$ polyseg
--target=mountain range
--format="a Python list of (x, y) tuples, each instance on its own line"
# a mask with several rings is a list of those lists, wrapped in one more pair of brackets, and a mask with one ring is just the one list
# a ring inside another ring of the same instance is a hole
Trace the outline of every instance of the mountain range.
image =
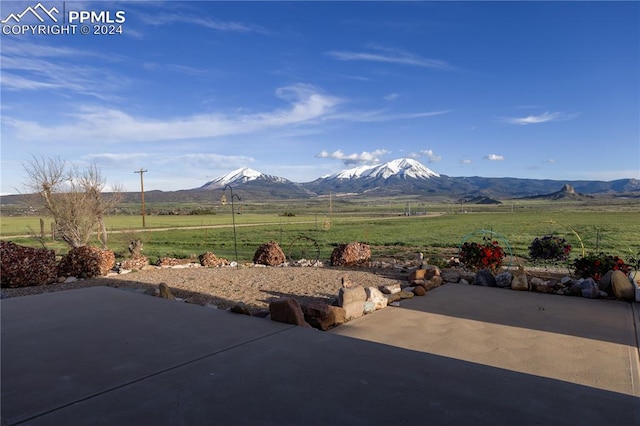
[[(231, 188), (242, 199), (255, 201), (266, 200), (307, 199), (332, 195), (337, 196), (359, 196), (382, 197), (403, 195), (438, 197), (461, 200), (462, 202), (479, 204), (498, 203), (500, 199), (535, 198), (553, 200), (587, 200), (594, 196), (640, 198), (640, 180), (631, 178), (611, 181), (563, 181), (547, 179), (464, 177), (452, 177), (436, 173), (414, 159), (402, 158), (378, 165), (355, 167), (305, 183), (296, 183), (284, 178), (267, 174), (245, 167), (217, 177), (196, 188), (174, 191), (145, 191), (145, 201), (150, 202), (208, 202), (219, 199), (223, 190)], [(17, 195), (0, 196), (1, 204), (18, 203), (21, 196)], [(124, 193), (125, 201), (138, 202), (140, 196), (139, 192)]]
[(579, 199), (572, 196), (571, 192), (584, 195), (602, 194), (640, 197), (640, 179), (623, 179), (611, 181), (567, 181), (514, 178), (454, 177), (439, 174), (414, 159), (402, 158), (377, 165), (355, 167), (305, 183), (296, 183), (283, 178), (261, 173), (249, 168), (238, 169), (210, 181), (191, 191), (221, 189), (226, 185), (264, 198), (268, 195), (277, 198), (303, 198), (333, 194), (366, 195), (375, 196), (410, 195), (438, 195), (454, 197), (463, 197), (520, 198), (543, 197), (557, 193), (563, 195), (570, 187), (569, 198)]

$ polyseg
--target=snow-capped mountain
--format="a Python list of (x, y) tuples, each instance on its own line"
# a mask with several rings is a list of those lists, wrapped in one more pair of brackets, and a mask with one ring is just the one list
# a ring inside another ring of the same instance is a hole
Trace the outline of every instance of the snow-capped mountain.
[(291, 183), (286, 179), (275, 176), (267, 175), (249, 168), (245, 167), (244, 168), (240, 168), (221, 176), (217, 177), (203, 185), (200, 189), (210, 189), (221, 188), (227, 185), (236, 185), (258, 180), (270, 183)]
[(327, 177), (326, 179), (387, 179), (394, 177), (405, 179), (409, 178), (418, 179), (428, 179), (432, 177), (440, 177), (439, 174), (431, 170), (418, 161), (407, 158), (401, 158), (383, 164), (371, 166), (362, 166), (341, 171), (333, 175)]

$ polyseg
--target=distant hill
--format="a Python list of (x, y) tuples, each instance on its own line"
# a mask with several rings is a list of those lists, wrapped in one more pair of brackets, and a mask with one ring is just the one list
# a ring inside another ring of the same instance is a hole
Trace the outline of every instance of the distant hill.
[[(594, 195), (634, 198), (640, 198), (640, 179), (621, 179), (613, 181), (564, 181), (514, 178), (454, 177), (438, 174), (414, 159), (402, 158), (377, 165), (352, 168), (305, 183), (296, 183), (283, 178), (267, 174), (245, 167), (217, 177), (196, 188), (177, 191), (145, 191), (145, 201), (150, 202), (208, 202), (220, 200), (224, 187), (229, 185), (238, 196), (251, 200), (305, 199), (333, 195), (340, 195), (380, 197), (403, 195), (436, 196), (466, 200), (473, 203), (499, 203), (501, 199), (535, 198), (555, 200), (585, 200)], [(22, 195), (0, 196), (0, 204), (13, 204), (22, 202)], [(139, 192), (125, 193), (125, 201), (136, 202), (140, 200)]]
[(577, 193), (573, 187), (569, 184), (564, 184), (564, 186), (558, 191), (552, 193), (526, 197), (521, 197), (524, 199), (535, 199), (558, 200), (585, 200), (590, 198), (594, 198), (594, 196)]

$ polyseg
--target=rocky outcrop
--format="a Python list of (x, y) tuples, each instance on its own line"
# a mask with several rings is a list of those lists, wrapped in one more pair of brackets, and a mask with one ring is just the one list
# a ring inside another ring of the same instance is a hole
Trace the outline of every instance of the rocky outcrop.
[(57, 276), (57, 267), (54, 250), (24, 247), (11, 242), (0, 241), (0, 254), (1, 264), (0, 283), (2, 287), (21, 287), (37, 285), (50, 284), (56, 282)]
[(256, 251), (253, 258), (253, 263), (258, 264), (269, 266), (277, 266), (282, 264), (286, 261), (286, 257), (283, 251), (277, 242), (271, 241), (260, 246)]
[(356, 266), (368, 262), (371, 258), (371, 251), (368, 244), (356, 242), (344, 244), (338, 245), (332, 252), (330, 261), (332, 266)]
[(115, 265), (115, 255), (113, 251), (90, 246), (84, 246), (71, 249), (61, 260), (58, 269), (58, 275), (63, 276), (70, 276), (87, 278), (106, 275)]

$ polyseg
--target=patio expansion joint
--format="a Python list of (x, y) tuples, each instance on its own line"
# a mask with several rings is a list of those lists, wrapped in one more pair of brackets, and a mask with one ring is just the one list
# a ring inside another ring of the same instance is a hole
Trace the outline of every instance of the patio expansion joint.
[(186, 366), (218, 355), (235, 349), (239, 347), (265, 339), (296, 328), (293, 324), (292, 326), (251, 339), (227, 347), (195, 358), (175, 365), (146, 375), (119, 385), (110, 387), (101, 391), (91, 394), (73, 401), (28, 417), (11, 424), (11, 426), (15, 425), (19, 425), (68, 407), (109, 393), (144, 381), (160, 375)]

